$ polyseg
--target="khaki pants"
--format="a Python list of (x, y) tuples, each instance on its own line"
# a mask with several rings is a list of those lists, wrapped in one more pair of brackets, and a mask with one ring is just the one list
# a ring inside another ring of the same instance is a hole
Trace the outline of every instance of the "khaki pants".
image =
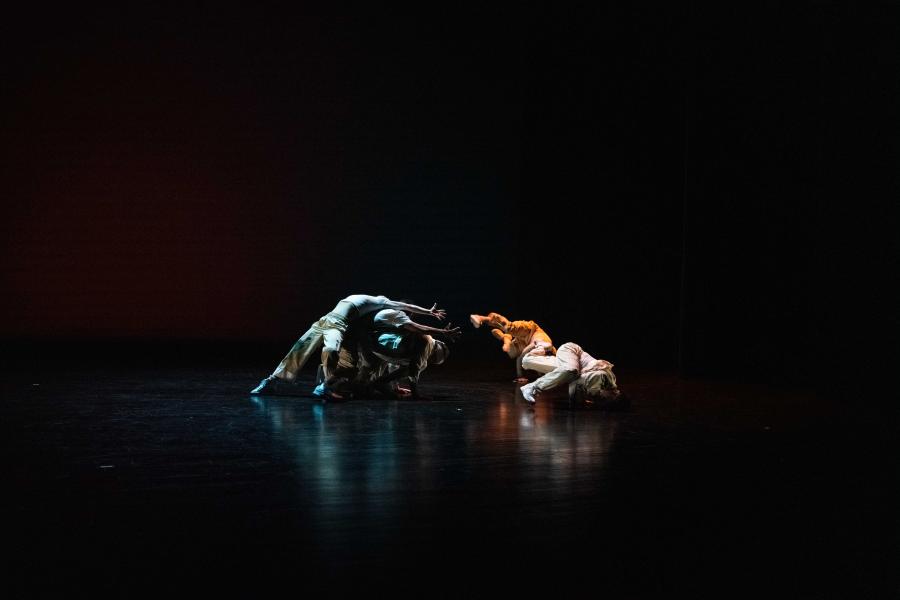
[(309, 330), (300, 337), (270, 376), (289, 380), (293, 380), (312, 355), (321, 347), (324, 361), (324, 355), (339, 352), (348, 323), (343, 316), (333, 313), (329, 313), (312, 325)]
[(534, 355), (529, 353), (522, 357), (521, 365), (523, 369), (533, 370), (543, 374), (551, 373), (556, 368), (558, 364), (556, 356), (552, 355)]
[[(566, 343), (557, 349), (556, 357), (535, 357), (542, 359), (552, 359), (555, 363), (554, 369), (534, 381), (533, 385), (536, 390), (542, 391), (565, 385), (577, 380), (581, 372), (581, 347), (573, 343)], [(546, 367), (549, 361), (542, 360), (540, 364)], [(523, 367), (527, 363), (523, 359)]]
[[(604, 361), (591, 360), (590, 355), (585, 353), (581, 347), (573, 343), (565, 343), (558, 349), (555, 357), (547, 356), (537, 356), (527, 355), (523, 361), (523, 367), (547, 373), (533, 382), (533, 386), (537, 390), (542, 391), (569, 384), (569, 396), (573, 395), (579, 384), (587, 393), (595, 393), (605, 389), (616, 389), (616, 378), (612, 371), (612, 365)], [(548, 373), (546, 369), (551, 365), (551, 360), (555, 364)]]

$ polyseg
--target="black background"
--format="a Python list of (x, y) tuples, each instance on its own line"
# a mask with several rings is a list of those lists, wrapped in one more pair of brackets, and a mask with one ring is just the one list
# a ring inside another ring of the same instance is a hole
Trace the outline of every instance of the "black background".
[[(374, 589), (372, 581), (403, 588), (479, 589), (485, 579), (508, 589), (589, 585), (606, 591), (745, 589), (870, 597), (895, 583), (896, 394), (891, 386), (853, 389), (894, 374), (896, 351), (898, 68), (898, 5), (810, 1), (791, 4), (584, 7), (550, 12), (303, 16), (277, 5), (233, 7), (212, 2), (157, 6), (6, 9), (0, 21), (0, 370), (3, 374), (3, 472), (13, 491), (4, 497), (12, 589), (87, 584), (93, 589), (181, 586), (179, 579), (234, 592), (235, 583)], [(328, 403), (248, 394), (309, 324), (351, 292), (442, 304), (465, 332), (445, 366), (427, 378), (437, 402)], [(467, 325), (468, 314), (492, 311), (541, 323), (559, 344), (571, 340), (612, 363), (635, 410), (619, 414), (524, 402), (511, 383), (512, 365), (490, 336)]]
[[(896, 313), (887, 290), (896, 279), (893, 201), (896, 196), (897, 6), (886, 3), (860, 10), (822, 1), (791, 7), (596, 7), (551, 13), (310, 17), (275, 9), (189, 4), (177, 8), (84, 8), (72, 13), (10, 13), (3, 24), (3, 183), (0, 328), (8, 352), (29, 346), (39, 353), (57, 343), (71, 358), (79, 347), (116, 355), (171, 359), (189, 341), (232, 347), (273, 365), (299, 333), (348, 293), (369, 293), (446, 306), (454, 323), (491, 310), (541, 323), (559, 343), (572, 340), (612, 362), (715, 376), (847, 383), (892, 365), (880, 343), (894, 340)], [(493, 342), (470, 331), (459, 344), (458, 356), (503, 362)]]

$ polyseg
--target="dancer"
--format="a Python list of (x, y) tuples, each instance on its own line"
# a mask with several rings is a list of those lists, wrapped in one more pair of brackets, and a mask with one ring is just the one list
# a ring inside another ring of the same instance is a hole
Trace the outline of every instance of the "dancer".
[(350, 324), (357, 318), (386, 309), (394, 309), (433, 316), (439, 320), (445, 319), (446, 312), (435, 305), (428, 309), (409, 303), (391, 300), (383, 295), (377, 296), (355, 294), (344, 298), (327, 314), (314, 323), (298, 340), (269, 377), (263, 379), (259, 385), (250, 392), (254, 394), (273, 394), (296, 393), (295, 380), (298, 373), (315, 351), (322, 347), (322, 363), (326, 382), (337, 360), (344, 334)]
[(523, 357), (535, 347), (553, 348), (551, 339), (547, 333), (533, 321), (509, 321), (505, 316), (492, 312), (485, 316), (474, 314), (470, 315), (470, 321), (474, 327), (479, 328), (483, 325), (492, 327), (491, 334), (503, 343), (503, 351), (516, 361), (516, 371), (517, 377), (514, 381), (521, 383), (527, 382), (524, 372)]
[[(330, 388), (333, 396), (339, 398), (348, 392), (354, 395), (365, 395), (375, 391), (391, 397), (410, 395), (415, 399), (421, 398), (418, 392), (418, 383), (421, 373), (430, 365), (443, 363), (450, 352), (445, 342), (435, 339), (429, 333), (445, 336), (452, 342), (460, 335), (459, 328), (448, 325), (444, 330), (417, 324), (402, 312), (388, 309), (379, 312), (372, 318), (358, 319), (347, 333), (348, 344), (340, 350), (340, 358), (332, 377), (316, 388), (316, 395), (323, 395), (326, 388)], [(409, 379), (409, 389), (395, 385), (403, 377)]]
[(619, 394), (615, 376), (612, 370), (613, 364), (601, 359), (595, 359), (577, 344), (569, 342), (559, 347), (555, 356), (548, 356), (546, 348), (536, 347), (531, 350), (524, 361), (531, 368), (545, 372), (539, 379), (520, 388), (524, 399), (530, 403), (535, 403), (535, 396), (541, 392), (568, 384), (570, 401), (583, 396), (594, 397), (606, 397), (613, 400)]

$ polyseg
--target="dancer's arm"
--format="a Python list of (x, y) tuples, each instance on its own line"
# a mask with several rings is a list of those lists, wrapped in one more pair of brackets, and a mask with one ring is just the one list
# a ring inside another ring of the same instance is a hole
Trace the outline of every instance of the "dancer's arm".
[(525, 377), (524, 370), (522, 365), (522, 361), (525, 355), (525, 351), (517, 356), (515, 360), (516, 364), (516, 368), (517, 378), (513, 381), (522, 382), (527, 381), (527, 378)]
[(431, 316), (440, 320), (444, 320), (446, 317), (446, 311), (443, 309), (438, 309), (436, 302), (431, 309), (427, 309), (420, 306), (399, 301), (388, 300), (385, 304), (385, 307), (393, 309)]
[(551, 345), (544, 341), (533, 341), (523, 349), (522, 354), (523, 356), (530, 353), (537, 355), (548, 355), (548, 349), (551, 348)]
[(403, 325), (402, 328), (407, 331), (424, 334), (433, 334), (444, 335), (452, 342), (460, 336), (460, 327), (453, 327), (452, 324), (448, 324), (445, 328), (436, 328), (421, 324), (411, 320)]

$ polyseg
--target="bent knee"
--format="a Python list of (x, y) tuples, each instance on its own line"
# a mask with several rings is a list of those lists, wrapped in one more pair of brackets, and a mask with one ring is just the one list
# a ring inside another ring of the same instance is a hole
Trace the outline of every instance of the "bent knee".
[(533, 357), (529, 354), (525, 354), (522, 359), (522, 367), (525, 369), (534, 369), (532, 368), (540, 362), (534, 359), (537, 357)]
[(341, 340), (332, 340), (330, 341), (326, 340), (323, 346), (322, 352), (327, 355), (338, 354), (341, 349)]

